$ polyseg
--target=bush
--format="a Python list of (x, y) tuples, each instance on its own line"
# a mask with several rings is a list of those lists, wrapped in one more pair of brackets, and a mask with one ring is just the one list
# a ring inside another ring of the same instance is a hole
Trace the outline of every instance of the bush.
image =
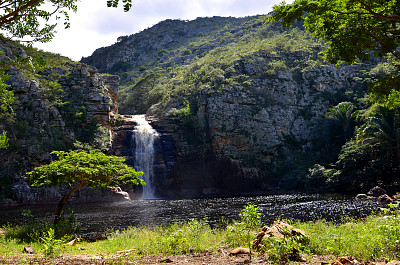
[(30, 210), (23, 210), (23, 214), (28, 218), (28, 224), (20, 226), (14, 227), (5, 227), (5, 238), (8, 240), (16, 239), (17, 241), (27, 243), (36, 242), (40, 242), (42, 238), (48, 236), (48, 232), (52, 229), (54, 230), (54, 239), (58, 239), (69, 240), (75, 237), (80, 231), (80, 224), (76, 222), (75, 216), (72, 210), (70, 210), (68, 219), (60, 219), (57, 225), (55, 225), (49, 222), (44, 222), (37, 219), (33, 216)]

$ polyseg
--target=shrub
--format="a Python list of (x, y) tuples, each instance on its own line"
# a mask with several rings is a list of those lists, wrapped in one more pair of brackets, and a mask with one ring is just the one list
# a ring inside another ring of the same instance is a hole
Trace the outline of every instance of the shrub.
[(76, 234), (80, 233), (80, 224), (76, 222), (75, 216), (72, 210), (69, 210), (69, 217), (66, 219), (60, 219), (57, 225), (55, 225), (49, 222), (44, 222), (37, 219), (33, 216), (30, 210), (23, 210), (23, 215), (28, 218), (28, 224), (15, 227), (5, 227), (5, 239), (10, 240), (15, 239), (20, 242), (30, 243), (33, 242), (39, 242), (42, 240), (40, 238), (48, 236), (48, 231), (53, 228), (54, 232), (54, 239), (62, 239), (66, 240), (74, 238)]

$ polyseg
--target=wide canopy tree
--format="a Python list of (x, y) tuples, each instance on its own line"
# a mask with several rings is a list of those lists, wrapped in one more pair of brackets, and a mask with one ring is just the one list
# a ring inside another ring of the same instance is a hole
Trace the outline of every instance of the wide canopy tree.
[(61, 151), (55, 151), (50, 154), (56, 155), (58, 159), (47, 165), (38, 166), (32, 171), (25, 174), (33, 187), (40, 187), (45, 185), (54, 186), (63, 184), (73, 187), (67, 194), (62, 197), (58, 204), (56, 209), (54, 223), (56, 224), (60, 218), (62, 213), (62, 208), (67, 201), (75, 192), (84, 187), (113, 187), (126, 184), (137, 185), (143, 185), (146, 183), (137, 176), (144, 172), (138, 172), (124, 163), (126, 158), (106, 155), (98, 150), (88, 152), (84, 151), (71, 151), (67, 152)]
[[(273, 7), (274, 12), (266, 23), (281, 22), (284, 27), (290, 27), (294, 22), (303, 20), (305, 29), (312, 33), (315, 37), (325, 40), (328, 47), (324, 53), (327, 60), (333, 63), (343, 62), (352, 63), (359, 59), (365, 61), (374, 56), (380, 57), (390, 55), (395, 59), (393, 63), (400, 69), (400, 54), (398, 49), (400, 42), (400, 1), (396, 0), (295, 0), (291, 5), (284, 2)], [(379, 81), (370, 88), (374, 100), (382, 101), (392, 108), (400, 106), (400, 89), (396, 84), (400, 83), (400, 75), (394, 74), (387, 78)]]

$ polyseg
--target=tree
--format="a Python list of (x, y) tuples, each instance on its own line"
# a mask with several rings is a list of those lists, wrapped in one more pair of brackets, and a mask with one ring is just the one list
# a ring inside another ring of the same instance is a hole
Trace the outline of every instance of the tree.
[(344, 135), (346, 141), (349, 140), (351, 126), (353, 113), (355, 107), (354, 107), (353, 103), (349, 102), (342, 102), (335, 106), (331, 108), (330, 108), (326, 115), (328, 117), (333, 119), (334, 120), (342, 127)]
[[(5, 32), (9, 39), (15, 38), (22, 39), (26, 37), (32, 37), (29, 41), (48, 42), (54, 37), (56, 22), (64, 17), (64, 25), (67, 29), (70, 25), (68, 12), (70, 11), (77, 12), (77, 0), (3, 0), (0, 3), (0, 29)], [(121, 1), (125, 11), (129, 11), (132, 5), (132, 0), (107, 0), (107, 7), (117, 7)], [(55, 22), (50, 22), (50, 18), (55, 18)]]
[(75, 192), (84, 187), (98, 187), (117, 186), (125, 184), (138, 185), (143, 185), (146, 183), (137, 176), (144, 173), (137, 172), (131, 167), (123, 163), (125, 159), (123, 157), (111, 156), (106, 155), (98, 150), (89, 152), (81, 151), (71, 151), (67, 152), (61, 151), (55, 151), (51, 153), (57, 156), (58, 160), (54, 161), (50, 164), (37, 167), (31, 172), (26, 173), (28, 179), (34, 187), (40, 187), (46, 185), (54, 186), (62, 184), (74, 187), (66, 194), (62, 197), (57, 206), (55, 213), (54, 223), (56, 225), (62, 214), (62, 208), (67, 201)]
[[(267, 21), (267, 23), (278, 22), (280, 21), (284, 27), (290, 27), (296, 21), (304, 20), (304, 27), (316, 37), (325, 40), (328, 47), (324, 52), (325, 58), (332, 63), (344, 62), (353, 63), (358, 59), (365, 61), (369, 59), (373, 56), (383, 57), (389, 54), (395, 58), (395, 64), (400, 70), (400, 54), (397, 48), (400, 43), (400, 0), (395, 0), (295, 0), (291, 5), (284, 2), (274, 7), (274, 13)], [(394, 74), (381, 81), (376, 82), (370, 89), (371, 99), (377, 99), (392, 108), (400, 106), (400, 88), (396, 84), (400, 82), (400, 74)]]
[(273, 7), (274, 12), (267, 22), (281, 21), (284, 27), (289, 27), (297, 20), (304, 20), (304, 27), (316, 37), (327, 41), (328, 48), (325, 52), (326, 58), (332, 62), (344, 61), (350, 63), (354, 62), (357, 58), (363, 60), (368, 60), (371, 55), (383, 56), (389, 52), (399, 59), (400, 55), (396, 50), (400, 43), (400, 2), (397, 0), (387, 0), (383, 1), (369, 0), (295, 0), (293, 3), (288, 5), (284, 2)]

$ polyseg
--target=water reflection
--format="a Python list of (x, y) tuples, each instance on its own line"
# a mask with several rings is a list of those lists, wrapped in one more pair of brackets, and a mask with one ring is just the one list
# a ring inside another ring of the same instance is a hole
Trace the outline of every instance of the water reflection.
[[(262, 212), (262, 219), (265, 224), (280, 218), (289, 219), (299, 219), (305, 221), (310, 221), (318, 219), (326, 219), (332, 221), (338, 221), (346, 217), (365, 217), (373, 211), (376, 211), (378, 207), (376, 203), (371, 201), (357, 201), (347, 197), (336, 195), (276, 195), (274, 196), (242, 197), (206, 199), (176, 200), (142, 200), (111, 203), (70, 205), (83, 228), (83, 232), (94, 231), (103, 231), (110, 228), (121, 229), (131, 226), (146, 226), (170, 224), (176, 221), (186, 221), (193, 218), (201, 219), (207, 216), (210, 223), (214, 225), (223, 217), (228, 220), (240, 218), (240, 210), (248, 203), (258, 204)], [(22, 208), (31, 210), (34, 216), (40, 216), (41, 220), (52, 221), (55, 205), (49, 206), (36, 206), (5, 208), (1, 208), (0, 225), (8, 223), (17, 224), (25, 223), (29, 221), (20, 214)]]

